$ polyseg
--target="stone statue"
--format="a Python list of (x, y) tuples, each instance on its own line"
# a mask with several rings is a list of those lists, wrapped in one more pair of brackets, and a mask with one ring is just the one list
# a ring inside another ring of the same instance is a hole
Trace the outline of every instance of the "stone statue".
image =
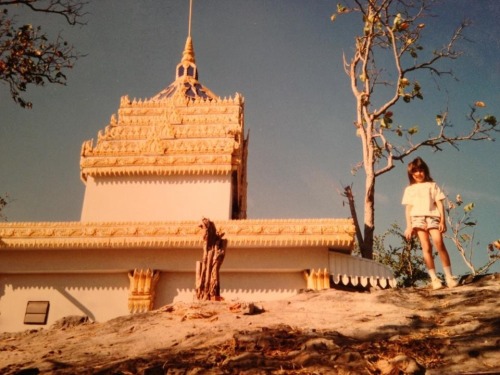
[(207, 218), (203, 218), (200, 226), (203, 230), (203, 238), (204, 242), (203, 251), (203, 257), (201, 262), (197, 262), (196, 273), (196, 293), (198, 300), (211, 300), (218, 301), (222, 300), (220, 293), (220, 286), (219, 271), (224, 259), (227, 245), (227, 240), (223, 238), (224, 234), (217, 231), (214, 223)]

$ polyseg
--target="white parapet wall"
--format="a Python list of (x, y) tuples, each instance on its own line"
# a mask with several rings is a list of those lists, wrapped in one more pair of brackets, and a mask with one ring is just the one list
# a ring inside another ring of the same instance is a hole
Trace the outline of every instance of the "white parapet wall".
[(231, 179), (229, 175), (210, 176), (184, 175), (174, 175), (170, 176), (147, 176), (95, 177), (89, 176), (87, 180), (81, 218), (83, 222), (126, 221), (155, 221), (178, 220), (199, 220), (204, 216), (210, 215), (212, 220), (226, 220), (231, 218)]

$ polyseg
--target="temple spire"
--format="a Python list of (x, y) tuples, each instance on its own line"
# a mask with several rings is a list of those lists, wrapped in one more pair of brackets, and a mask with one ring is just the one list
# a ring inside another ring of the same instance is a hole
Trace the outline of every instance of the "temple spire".
[(189, 12), (188, 29), (188, 37), (191, 37), (191, 28), (192, 12), (192, 0), (190, 0)]
[(193, 0), (189, 0), (189, 5), (188, 28), (188, 34), (186, 42), (181, 61), (181, 64), (186, 63), (196, 64), (195, 63), (195, 56), (193, 44), (191, 36), (192, 14), (192, 6)]
[(192, 38), (188, 35), (182, 57), (181, 63), (186, 63), (184, 62), (195, 64), (195, 56)]
[(214, 99), (219, 97), (202, 85), (198, 80), (198, 70), (195, 59), (195, 54), (191, 35), (192, 15), (192, 6), (193, 0), (189, 0), (188, 34), (187, 38), (180, 62), (176, 67), (175, 81), (170, 85), (152, 98), (154, 100), (160, 100), (174, 96), (176, 94), (191, 98)]

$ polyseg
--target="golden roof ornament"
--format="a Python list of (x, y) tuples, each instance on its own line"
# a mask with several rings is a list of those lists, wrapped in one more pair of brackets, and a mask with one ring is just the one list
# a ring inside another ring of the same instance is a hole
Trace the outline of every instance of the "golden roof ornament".
[(195, 56), (193, 44), (191, 36), (188, 36), (185, 45), (182, 58), (181, 63), (190, 63), (195, 64)]

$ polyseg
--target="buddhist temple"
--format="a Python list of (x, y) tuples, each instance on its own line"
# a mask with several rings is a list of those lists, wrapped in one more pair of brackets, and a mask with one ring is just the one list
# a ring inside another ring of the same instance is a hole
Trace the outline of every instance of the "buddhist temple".
[(204, 216), (214, 221), (227, 240), (227, 253), (221, 269), (221, 294), (225, 300), (256, 301), (285, 298), (307, 289), (320, 290), (338, 285), (395, 287), (395, 279), (389, 269), (375, 262), (350, 255), (354, 245), (354, 224), (350, 218), (260, 220), (247, 218), (247, 165), (249, 137), (246, 133), (244, 117), (245, 99), (240, 93), (223, 99), (200, 82), (192, 39), (189, 32), (172, 84), (148, 99), (132, 99), (123, 95), (116, 114), (111, 115), (108, 125), (98, 133), (96, 139), (82, 142), (80, 165), (81, 178), (85, 186), (80, 222), (28, 222), (0, 223), (0, 332), (18, 331), (49, 326), (63, 317), (76, 315), (88, 317), (92, 321), (104, 321), (123, 315), (149, 311), (177, 301), (195, 301), (195, 264), (201, 258), (203, 243), (200, 221)]

